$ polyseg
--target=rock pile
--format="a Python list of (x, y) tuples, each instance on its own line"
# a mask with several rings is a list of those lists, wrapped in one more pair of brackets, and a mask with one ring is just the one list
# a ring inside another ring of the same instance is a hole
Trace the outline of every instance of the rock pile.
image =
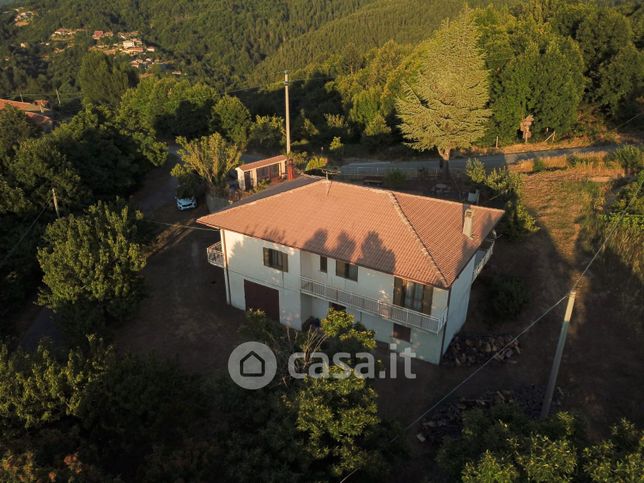
[(517, 362), (515, 359), (521, 352), (520, 346), (518, 340), (513, 340), (514, 336), (510, 335), (456, 335), (452, 341), (441, 362), (442, 364), (454, 366), (465, 366), (478, 365), (484, 362), (504, 347), (509, 346), (495, 356), (495, 360), (499, 362), (504, 362), (513, 364)]
[[(440, 445), (445, 436), (457, 437), (462, 429), (462, 421), (463, 413), (474, 408), (488, 409), (497, 404), (515, 404), (531, 418), (539, 417), (545, 391), (545, 386), (530, 385), (513, 390), (507, 390), (489, 391), (477, 398), (462, 398), (435, 411), (420, 422), (420, 430), (415, 437), (422, 443), (428, 443), (434, 445)], [(553, 398), (553, 409), (560, 405), (563, 392), (558, 387)]]

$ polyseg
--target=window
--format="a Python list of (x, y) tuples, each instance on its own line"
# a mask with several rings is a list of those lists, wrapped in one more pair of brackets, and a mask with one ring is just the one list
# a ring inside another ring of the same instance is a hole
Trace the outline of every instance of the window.
[(337, 260), (336, 261), (336, 274), (337, 276), (356, 281), (358, 280), (358, 266), (354, 265)]
[(257, 179), (258, 181), (269, 180), (279, 177), (279, 168), (280, 168), (279, 164), (274, 164), (266, 167), (258, 168), (256, 172)]
[(394, 282), (394, 304), (396, 305), (427, 314), (431, 314), (431, 310), (433, 293), (433, 287), (430, 285), (425, 285), (395, 277)]
[(320, 257), (320, 272), (327, 273), (327, 257), (321, 256)]
[(410, 342), (411, 328), (407, 327), (394, 323), (393, 326), (393, 332), (392, 336), (397, 339), (408, 342)]
[(265, 248), (263, 250), (263, 260), (265, 266), (280, 270), (284, 272), (288, 272), (288, 258), (287, 254), (273, 249)]

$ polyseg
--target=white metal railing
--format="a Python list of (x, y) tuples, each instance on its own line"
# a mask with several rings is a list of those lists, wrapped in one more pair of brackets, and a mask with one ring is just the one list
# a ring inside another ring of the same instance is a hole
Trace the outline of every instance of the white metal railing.
[(215, 266), (224, 268), (224, 262), (222, 246), (221, 241), (219, 241), (212, 245), (207, 248), (207, 258), (209, 263)]
[(332, 287), (320, 282), (304, 277), (300, 277), (302, 293), (310, 295), (342, 305), (347, 306), (400, 323), (437, 334), (445, 326), (446, 310), (437, 316), (425, 314), (409, 309), (359, 295), (340, 289)]
[(475, 265), (473, 273), (472, 282), (476, 279), (490, 259), (493, 253), (494, 241), (489, 241), (489, 247), (479, 249), (475, 256)]

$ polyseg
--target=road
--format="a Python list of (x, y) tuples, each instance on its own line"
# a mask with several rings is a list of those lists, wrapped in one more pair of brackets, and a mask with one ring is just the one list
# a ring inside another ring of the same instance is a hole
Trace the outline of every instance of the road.
[[(594, 146), (543, 151), (529, 151), (520, 153), (500, 154), (495, 154), (477, 157), (490, 169), (501, 167), (521, 161), (538, 157), (555, 157), (576, 154), (588, 154), (609, 152), (615, 150), (617, 145), (607, 145), (603, 146)], [(346, 163), (340, 169), (342, 174), (357, 174), (361, 172), (370, 171), (375, 168), (387, 170), (393, 167), (403, 170), (414, 170), (422, 168), (428, 169), (438, 169), (440, 160), (437, 156), (420, 160), (396, 160), (386, 161), (358, 158), (348, 158)], [(464, 169), (466, 163), (469, 158), (465, 157), (455, 157), (448, 162), (451, 169)]]

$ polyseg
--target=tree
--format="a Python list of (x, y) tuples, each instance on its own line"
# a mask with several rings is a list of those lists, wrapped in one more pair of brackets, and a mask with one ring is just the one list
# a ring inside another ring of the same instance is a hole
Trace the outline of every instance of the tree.
[(226, 141), (220, 133), (214, 134), (191, 141), (181, 137), (176, 140), (182, 148), (179, 153), (182, 163), (204, 181), (210, 194), (223, 198), (227, 197), (227, 180), (229, 172), (239, 166), (241, 154), (239, 147)]
[(143, 295), (143, 280), (140, 273), (145, 264), (143, 248), (138, 241), (137, 227), (135, 221), (142, 218), (140, 213), (132, 213), (127, 206), (118, 205), (113, 208), (100, 201), (96, 205), (90, 206), (84, 215), (71, 215), (57, 220), (48, 226), (45, 235), (45, 246), (38, 249), (38, 258), (43, 274), (43, 282), (46, 287), (40, 291), (39, 303), (52, 309), (63, 326), (71, 335), (77, 337), (100, 330), (106, 323), (124, 319), (135, 311)]
[(90, 192), (96, 197), (128, 194), (139, 181), (144, 173), (152, 166), (162, 164), (167, 156), (166, 147), (154, 139), (153, 133), (141, 125), (136, 133), (131, 131), (105, 107), (88, 106), (69, 121), (58, 128), (52, 134), (58, 147), (72, 163)]
[(79, 72), (79, 82), (84, 104), (107, 105), (111, 107), (117, 107), (123, 95), (127, 89), (135, 84), (135, 72), (125, 64), (96, 51), (89, 51), (82, 60)]
[(165, 77), (160, 79), (153, 77), (148, 77), (140, 81), (136, 88), (126, 91), (119, 107), (118, 117), (130, 130), (135, 131), (143, 126), (152, 132), (164, 137), (171, 136), (185, 136), (191, 138), (206, 135), (212, 122), (212, 111), (217, 95), (211, 87), (201, 83), (192, 83), (187, 80), (177, 80), (173, 78)]
[(259, 116), (258, 114), (250, 130), (250, 136), (249, 143), (253, 148), (267, 152), (274, 152), (285, 146), (285, 133), (284, 122), (282, 118), (278, 116)]
[(304, 449), (317, 463), (317, 471), (328, 472), (327, 477), (334, 479), (355, 470), (366, 469), (377, 474), (376, 467), (382, 468), (382, 456), (375, 447), (370, 447), (369, 442), (374, 436), (380, 420), (377, 414), (376, 393), (365, 380), (354, 375), (344, 378), (335, 379), (334, 375), (342, 370), (334, 365), (330, 370), (331, 378), (307, 378), (297, 397), (298, 410), (297, 421), (297, 429), (307, 435)]
[(401, 129), (413, 149), (424, 151), (436, 147), (442, 159), (447, 161), (453, 149), (468, 148), (485, 134), (485, 127), (491, 113), (486, 107), (489, 100), (488, 86), (489, 82), (483, 55), (478, 46), (480, 35), (471, 11), (467, 10), (454, 21), (444, 21), (428, 43), (424, 51), (420, 70), (415, 78), (408, 81), (403, 90), (404, 95), (396, 103), (398, 115), (402, 122)]
[(27, 139), (22, 142), (15, 156), (7, 161), (7, 170), (11, 179), (25, 194), (28, 200), (39, 208), (51, 203), (52, 194), (51, 189), (55, 188), (60, 207), (65, 211), (78, 207), (83, 197), (88, 195), (83, 188), (79, 175), (69, 160), (59, 149), (53, 137), (50, 135), (35, 139)]
[(33, 137), (38, 133), (38, 129), (30, 122), (25, 114), (12, 106), (8, 106), (0, 111), (0, 163), (2, 163), (2, 159), (8, 156), (13, 156), (19, 144), (24, 140)]
[(597, 104), (607, 110), (609, 114), (615, 118), (635, 115), (638, 103), (637, 99), (644, 91), (644, 53), (631, 44), (624, 47), (608, 62), (600, 67), (600, 80), (596, 95)]
[(228, 141), (235, 143), (240, 149), (244, 149), (248, 141), (249, 131), (252, 123), (250, 113), (244, 104), (236, 97), (228, 96), (223, 96), (213, 107), (213, 126), (214, 130), (221, 131)]

